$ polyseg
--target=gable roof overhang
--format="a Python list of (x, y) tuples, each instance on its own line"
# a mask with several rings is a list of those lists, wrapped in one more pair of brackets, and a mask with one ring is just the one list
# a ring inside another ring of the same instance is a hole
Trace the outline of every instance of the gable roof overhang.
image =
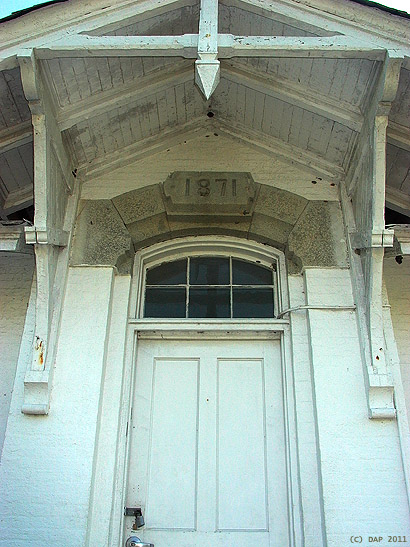
[[(388, 51), (399, 52), (403, 59), (397, 96), (390, 113), (388, 131), (387, 200), (392, 207), (408, 213), (410, 141), (409, 105), (410, 101), (410, 25), (404, 17), (398, 18), (372, 9), (372, 22), (366, 20), (369, 8), (350, 2), (321, 1), (318, 13), (318, 0), (306, 0), (298, 3), (288, 0), (272, 5), (264, 0), (220, 0), (221, 20), (225, 32), (233, 29), (235, 34), (219, 34), (218, 55), (221, 60), (221, 80), (210, 101), (206, 101), (194, 85), (193, 59), (197, 57), (198, 37), (195, 33), (199, 6), (195, 0), (165, 0), (154, 11), (150, 2), (121, 1), (114, 11), (96, 0), (87, 14), (79, 1), (71, 0), (2, 23), (5, 38), (0, 49), (0, 83), (3, 89), (3, 126), (0, 130), (0, 168), (3, 218), (28, 205), (32, 197), (30, 114), (22, 86), (17, 58), (32, 51), (48, 94), (56, 122), (75, 165), (85, 179), (97, 176), (103, 171), (150, 154), (210, 127), (307, 169), (314, 175), (340, 181), (347, 171), (372, 93)], [(25, 41), (19, 36), (23, 19), (28, 22)], [(261, 34), (246, 39), (247, 31), (254, 28)], [(40, 12), (47, 15), (41, 23), (37, 20)]]

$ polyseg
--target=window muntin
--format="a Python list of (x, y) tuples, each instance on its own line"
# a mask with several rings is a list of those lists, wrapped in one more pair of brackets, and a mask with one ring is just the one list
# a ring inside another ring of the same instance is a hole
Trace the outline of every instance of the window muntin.
[(231, 257), (200, 257), (194, 256), (158, 265), (147, 269), (145, 281), (144, 318), (273, 318), (275, 314), (275, 273), (273, 269), (253, 262)]

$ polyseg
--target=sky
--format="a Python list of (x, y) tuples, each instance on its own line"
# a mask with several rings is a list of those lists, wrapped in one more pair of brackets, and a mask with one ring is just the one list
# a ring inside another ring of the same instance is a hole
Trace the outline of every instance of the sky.
[[(0, 0), (0, 19), (9, 15), (13, 12), (21, 10), (31, 6), (41, 4), (44, 0)], [(384, 2), (380, 1), (379, 3), (399, 10), (406, 11), (410, 14), (410, 0), (387, 0)]]

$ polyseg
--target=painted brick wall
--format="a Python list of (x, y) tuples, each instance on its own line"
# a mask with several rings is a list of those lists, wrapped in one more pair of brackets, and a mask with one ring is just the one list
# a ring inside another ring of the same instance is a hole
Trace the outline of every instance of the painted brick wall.
[[(317, 417), (317, 430), (323, 489), (323, 501), (328, 547), (340, 547), (350, 544), (351, 535), (362, 536), (365, 540), (369, 536), (410, 535), (410, 518), (404, 479), (397, 424), (396, 420), (370, 420), (368, 416), (356, 317), (354, 311), (308, 310), (308, 317), (315, 405)], [(305, 279), (308, 304), (323, 303), (334, 305), (351, 305), (353, 301), (349, 270), (308, 269), (305, 273)]]
[(13, 387), (21, 339), (32, 281), (34, 262), (33, 255), (12, 253), (5, 253), (0, 255), (0, 346), (1, 350), (0, 371), (0, 453), (2, 449)]
[(93, 470), (94, 452), (101, 393), (101, 384), (105, 368), (107, 336), (111, 306), (111, 297), (113, 274), (111, 268), (77, 268), (69, 270), (51, 397), (50, 412), (49, 416), (29, 416), (21, 413), (24, 376), (28, 359), (19, 359), (15, 386), (10, 407), (9, 426), (6, 433), (0, 470), (0, 488), (2, 500), (0, 504), (0, 546), (21, 547), (28, 545), (35, 547), (50, 547), (61, 544), (70, 547), (81, 547), (85, 542)]
[(406, 398), (406, 404), (410, 418), (410, 257), (404, 257), (402, 264), (398, 264), (393, 257), (384, 260), (384, 275), (388, 296), (394, 332), (400, 360), (402, 380)]

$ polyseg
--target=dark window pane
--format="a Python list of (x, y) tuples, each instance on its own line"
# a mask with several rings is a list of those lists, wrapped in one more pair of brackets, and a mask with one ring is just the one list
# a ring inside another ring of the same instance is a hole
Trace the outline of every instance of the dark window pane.
[(233, 279), (233, 285), (255, 285), (259, 284), (266, 285), (271, 285), (273, 282), (272, 271), (268, 268), (253, 263), (232, 259)]
[(147, 288), (146, 291), (145, 302), (144, 317), (149, 318), (186, 318), (186, 288)]
[(191, 288), (190, 290), (189, 303), (189, 318), (230, 318), (230, 289), (202, 288), (195, 289)]
[(190, 262), (190, 284), (197, 285), (229, 285), (230, 281), (229, 276), (229, 258), (192, 258)]
[(233, 318), (270, 318), (274, 317), (273, 294), (273, 289), (257, 288), (253, 289), (239, 288), (233, 288)]
[(186, 284), (187, 259), (164, 263), (147, 271), (146, 278), (146, 285), (165, 285)]

